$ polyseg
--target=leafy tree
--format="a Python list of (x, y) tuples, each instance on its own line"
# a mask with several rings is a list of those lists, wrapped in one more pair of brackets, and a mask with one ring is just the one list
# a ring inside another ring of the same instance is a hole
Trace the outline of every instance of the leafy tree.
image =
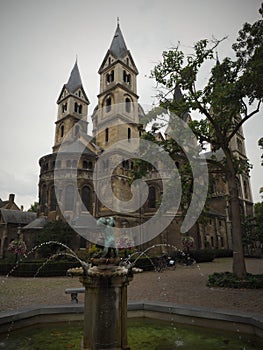
[[(202, 147), (207, 143), (211, 145), (212, 151), (223, 150), (224, 159), (221, 165), (228, 185), (232, 225), (233, 249), (233, 272), (240, 278), (245, 277), (246, 273), (242, 240), (241, 214), (239, 206), (237, 174), (249, 170), (249, 165), (234, 156), (230, 146), (231, 141), (243, 124), (259, 112), (263, 98), (263, 20), (261, 19), (252, 24), (245, 23), (239, 34), (237, 41), (233, 46), (236, 58), (232, 59), (227, 57), (220, 63), (217, 57), (217, 50), (221, 40), (201, 40), (194, 45), (192, 54), (185, 55), (179, 46), (163, 53), (161, 62), (154, 67), (152, 77), (156, 80), (159, 91), (158, 97), (160, 102), (160, 106), (180, 116), (195, 110), (201, 114), (202, 120), (194, 121), (190, 124)], [(203, 67), (210, 64), (211, 68), (208, 81), (202, 87), (200, 77)], [(178, 99), (178, 89), (183, 90), (183, 96)], [(158, 118), (158, 113), (150, 113), (150, 118)], [(263, 3), (259, 11), (262, 18), (263, 12)]]
[(33, 202), (35, 203), (31, 204), (30, 209), (29, 207), (28, 212), (33, 212), (37, 213), (38, 212), (38, 208), (39, 206), (38, 202)]
[(41, 245), (38, 252), (43, 258), (47, 258), (62, 251), (65, 251), (66, 249), (58, 244), (45, 244), (48, 242), (53, 241), (61, 243), (66, 245), (71, 248), (72, 243), (75, 239), (77, 234), (75, 232), (69, 225), (69, 224), (60, 220), (60, 221), (49, 222), (37, 235), (34, 244), (37, 245)]

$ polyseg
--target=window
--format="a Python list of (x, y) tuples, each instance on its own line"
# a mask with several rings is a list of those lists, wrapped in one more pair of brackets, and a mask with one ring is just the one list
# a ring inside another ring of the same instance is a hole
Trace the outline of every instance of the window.
[(129, 67), (129, 58), (126, 58), (126, 63)]
[(74, 204), (74, 189), (73, 185), (68, 185), (70, 186), (67, 186), (65, 194), (65, 210), (73, 210)]
[(63, 123), (60, 127), (60, 137), (63, 137), (64, 135), (64, 127)]
[(91, 161), (88, 163), (88, 169), (92, 169), (93, 167), (93, 165)]
[(107, 127), (105, 130), (105, 142), (107, 143), (109, 140), (109, 130)]
[(63, 114), (66, 110), (67, 112), (67, 103), (66, 103), (62, 105), (62, 112)]
[(88, 168), (88, 163), (85, 159), (83, 162), (83, 168), (86, 169)]
[(244, 197), (247, 198), (248, 198), (248, 186), (246, 180), (243, 181), (244, 191)]
[(79, 125), (76, 125), (75, 128), (75, 136), (78, 136), (79, 135), (80, 129)]
[(128, 135), (127, 136), (129, 142), (131, 138), (131, 130), (132, 129), (128, 128)]
[(82, 209), (83, 211), (88, 210), (90, 213), (92, 210), (92, 196), (90, 187), (86, 186), (85, 185), (82, 189), (81, 193), (82, 203)]
[(40, 203), (41, 207), (41, 211), (44, 211), (44, 208), (47, 203), (47, 190), (46, 185), (44, 185), (42, 186), (41, 195), (41, 199)]
[(78, 96), (81, 97), (81, 91), (79, 89), (78, 94)]
[(131, 80), (131, 75), (129, 74), (124, 70), (123, 71), (123, 81), (128, 84), (130, 84)]
[(111, 99), (111, 97), (109, 96), (106, 100), (106, 111), (107, 113), (110, 112), (111, 108), (111, 102), (112, 104)]
[(131, 109), (131, 100), (128, 98), (126, 98), (125, 101), (125, 109), (127, 113), (130, 113)]
[(55, 211), (56, 209), (56, 204), (57, 204), (55, 191), (55, 187), (53, 185), (50, 190), (50, 211)]
[(76, 112), (78, 112), (78, 106), (77, 102), (75, 102), (74, 107), (74, 112), (78, 113)]
[(66, 167), (70, 168), (71, 166), (71, 160), (67, 160), (66, 163)]
[(109, 84), (114, 81), (114, 71), (113, 70), (109, 73), (107, 73), (106, 78), (106, 83)]
[(148, 208), (156, 208), (156, 191), (155, 187), (151, 186), (149, 188), (148, 203)]

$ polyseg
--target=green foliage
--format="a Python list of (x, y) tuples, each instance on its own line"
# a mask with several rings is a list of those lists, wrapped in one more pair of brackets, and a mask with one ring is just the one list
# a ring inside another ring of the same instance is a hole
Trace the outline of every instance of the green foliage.
[(191, 250), (189, 253), (191, 258), (192, 258), (198, 263), (206, 262), (210, 262), (213, 261), (216, 255), (214, 250), (210, 249), (205, 249), (201, 250)]
[(33, 205), (32, 203), (28, 211), (29, 212), (33, 212), (37, 213), (38, 211), (38, 206), (39, 206), (38, 202), (34, 202)]
[[(70, 247), (72, 242), (76, 236), (76, 232), (70, 227), (68, 223), (61, 221), (57, 221), (53, 222), (50, 222), (36, 235), (34, 244), (39, 245), (43, 243), (51, 241), (55, 241), (66, 245)], [(51, 255), (56, 254), (66, 249), (56, 244), (49, 245), (45, 244), (41, 247), (37, 251), (41, 257), (46, 258), (50, 257)]]
[(241, 288), (254, 289), (263, 288), (263, 274), (259, 275), (255, 275), (249, 274), (243, 279), (239, 279), (234, 273), (227, 272), (224, 272), (220, 273), (215, 273), (211, 275), (209, 275), (207, 285), (210, 287), (236, 288)]
[(215, 258), (233, 257), (233, 250), (231, 249), (215, 249), (214, 251), (213, 249), (215, 256)]
[(59, 261), (49, 261), (47, 264), (45, 260), (40, 261), (27, 261), (19, 262), (16, 268), (13, 270), (15, 264), (9, 263), (2, 261), (0, 263), (0, 275), (8, 275), (12, 270), (11, 276), (24, 277), (34, 277), (36, 273), (38, 277), (66, 276), (66, 271), (70, 268), (79, 266), (79, 262), (73, 261), (67, 261), (63, 260)]

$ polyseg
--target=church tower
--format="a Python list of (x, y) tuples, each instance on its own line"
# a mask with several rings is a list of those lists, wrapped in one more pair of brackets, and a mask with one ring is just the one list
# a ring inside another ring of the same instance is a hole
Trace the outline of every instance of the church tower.
[(96, 144), (103, 148), (106, 148), (111, 145), (120, 140), (138, 137), (137, 123), (138, 125), (138, 111), (139, 111), (136, 79), (138, 71), (130, 52), (127, 48), (118, 22), (112, 42), (100, 67), (98, 72), (100, 75), (100, 92), (98, 96), (98, 105), (95, 109), (92, 117), (93, 125), (93, 135), (96, 139)]
[[(78, 66), (76, 61), (69, 78), (67, 83), (64, 85), (57, 101), (58, 107), (58, 111), (56, 124), (55, 137), (55, 141), (53, 149), (53, 152), (57, 152), (60, 146), (65, 135), (67, 135), (70, 131), (72, 139), (81, 133), (87, 134), (87, 127), (88, 125), (87, 118), (89, 101), (83, 87)], [(75, 124), (79, 124), (74, 127)]]

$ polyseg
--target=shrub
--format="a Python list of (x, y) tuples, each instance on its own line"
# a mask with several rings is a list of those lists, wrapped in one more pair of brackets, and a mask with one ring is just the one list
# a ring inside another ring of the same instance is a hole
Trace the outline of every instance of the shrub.
[(215, 273), (211, 275), (208, 276), (208, 281), (207, 286), (212, 287), (212, 286), (216, 287), (233, 288), (243, 288), (252, 289), (263, 288), (263, 274), (259, 275), (257, 275), (247, 274), (246, 278), (240, 280), (234, 273), (228, 272), (223, 272), (221, 273)]
[(66, 271), (70, 268), (79, 266), (79, 263), (75, 261), (52, 261), (45, 263), (46, 261), (29, 261), (25, 262), (19, 262), (17, 265), (9, 263), (0, 263), (0, 275), (8, 275), (11, 271), (11, 276), (24, 277), (34, 277), (39, 270), (39, 272), (36, 276), (41, 277), (66, 276)]
[(231, 257), (233, 257), (233, 250), (229, 249), (216, 249), (214, 250), (215, 254), (215, 258)]
[(204, 249), (202, 250), (191, 250), (189, 253), (191, 258), (192, 258), (198, 263), (205, 262), (209, 262), (213, 261), (216, 255), (215, 254), (215, 250), (209, 249)]

